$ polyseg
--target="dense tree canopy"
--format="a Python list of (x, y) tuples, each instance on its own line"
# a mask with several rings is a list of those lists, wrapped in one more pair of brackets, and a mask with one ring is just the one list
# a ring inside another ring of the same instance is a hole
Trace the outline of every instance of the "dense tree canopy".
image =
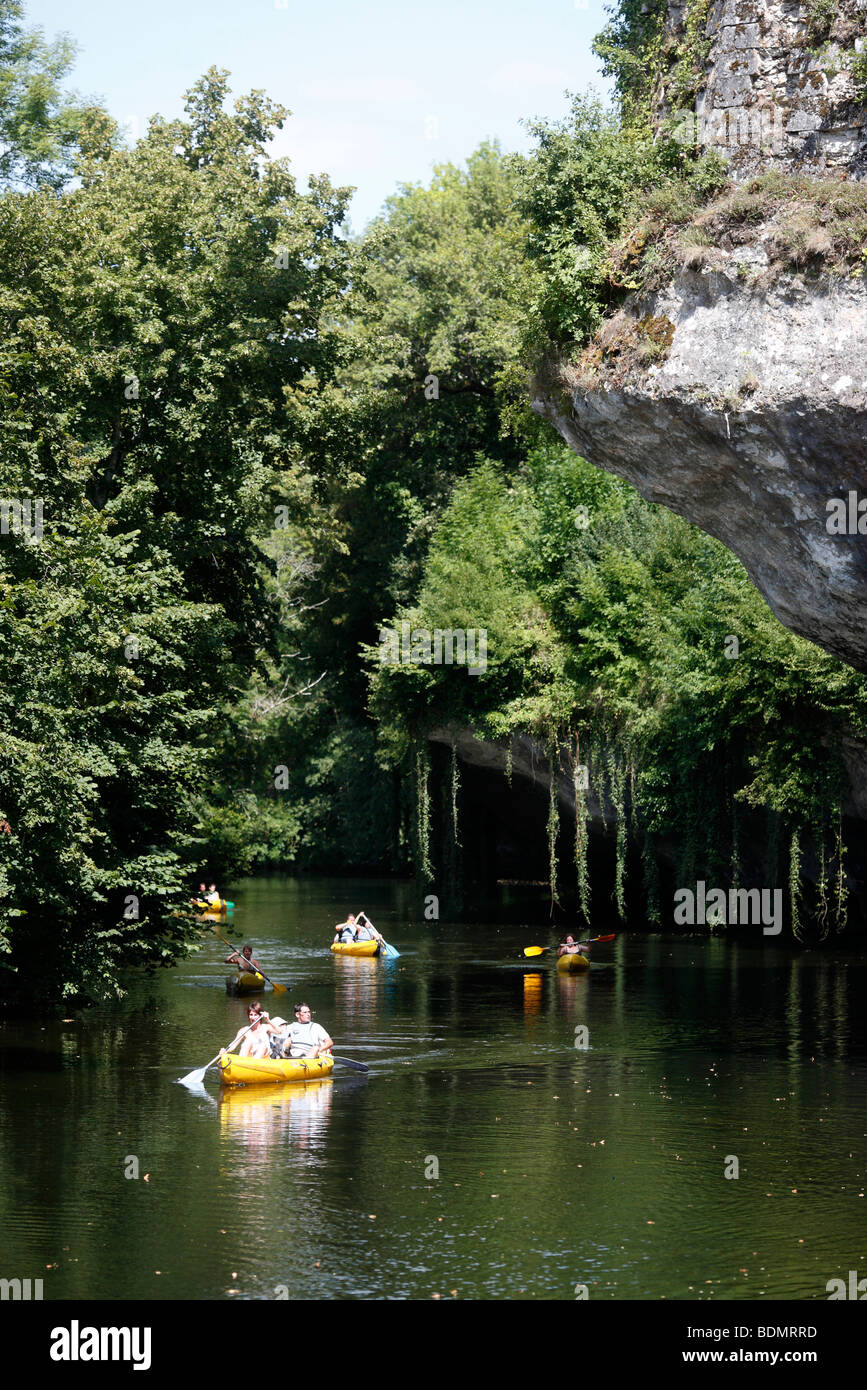
[[(779, 829), (795, 839), (795, 854), (808, 837), (820, 856), (818, 904), (824, 930), (844, 918), (839, 832), (841, 802), (840, 745), (845, 732), (867, 731), (867, 681), (779, 624), (734, 557), (720, 543), (575, 456), (561, 444), (532, 448), (517, 478), (507, 479), (487, 460), (460, 482), (435, 534), (417, 602), (397, 616), (414, 630), (486, 628), (488, 665), (481, 675), (457, 666), (383, 663), (370, 651), (372, 700), (387, 757), (411, 770), (413, 753), (434, 725), (470, 726), (489, 738), (508, 741), (517, 733), (531, 734), (550, 755), (554, 769), (569, 772), (573, 756), (592, 768), (592, 789), (624, 821), (627, 799), (642, 830), (647, 890), (656, 882), (655, 842), (666, 838), (674, 849), (678, 883), (690, 882), (703, 868), (717, 874), (785, 876), (789, 841), (777, 843)], [(738, 824), (750, 808), (760, 808), (774, 820), (764, 844), (780, 862), (757, 855)], [(587, 838), (579, 836), (578, 880), (585, 912), (594, 902), (585, 880)], [(652, 891), (644, 906), (657, 919), (659, 904)]]
[[(0, 695), (0, 978), (7, 996), (100, 997), (118, 988), (123, 966), (171, 961), (190, 938), (183, 907), (194, 871), (233, 873), (264, 867), (429, 868), (426, 735), (449, 721), (507, 742), (518, 732), (533, 735), (556, 766), (582, 752), (618, 820), (617, 881), (603, 888), (624, 909), (626, 835), (643, 848), (645, 906), (653, 916), (656, 846), (677, 844), (682, 872), (741, 872), (741, 814), (766, 813), (779, 854), (768, 872), (788, 880), (797, 927), (802, 856), (811, 854), (815, 914), (823, 928), (845, 916), (839, 748), (846, 733), (865, 734), (865, 682), (779, 625), (725, 548), (572, 455), (528, 409), (530, 378), (568, 345), (581, 345), (630, 288), (629, 257), (614, 252), (647, 207), (695, 206), (725, 179), (719, 163), (648, 132), (630, 106), (627, 50), (621, 113), (579, 96), (563, 122), (532, 124), (535, 152), (522, 159), (484, 143), (463, 166), (437, 165), (428, 186), (402, 185), (363, 235), (352, 241), (341, 227), (349, 193), (318, 176), (304, 193), (267, 145), (288, 114), (256, 91), (230, 105), (226, 73), (212, 68), (189, 92), (184, 120), (153, 119), (145, 139), (125, 150), (108, 115), (62, 94), (71, 48), (24, 31), (19, 4), (0, 4), (0, 180), (0, 630), (5, 658)], [(379, 631), (401, 621), (413, 628), (486, 630), (489, 654), (484, 670), (379, 661)], [(593, 907), (580, 799), (573, 879), (584, 911)], [(565, 858), (553, 798), (549, 824), (552, 882)]]
[[(2, 940), (20, 970), (34, 951), (51, 989), (74, 991), (95, 975), (110, 981), (116, 961), (159, 951), (160, 935), (180, 930), (165, 912), (182, 902), (184, 876), (195, 859), (196, 791), (202, 797), (202, 753), (220, 721), (221, 703), (273, 647), (279, 613), (266, 585), (267, 559), (256, 539), (272, 526), (283, 474), (294, 462), (292, 392), (312, 372), (327, 380), (333, 360), (331, 322), (346, 279), (348, 244), (337, 235), (346, 196), (322, 180), (300, 195), (284, 162), (264, 160), (263, 144), (285, 115), (256, 93), (225, 113), (226, 75), (212, 70), (189, 94), (187, 121), (153, 122), (148, 136), (129, 152), (105, 145), (80, 156), (80, 185), (59, 198), (52, 189), (8, 193), (0, 204), (0, 493), (9, 506), (9, 523), (0, 539), (0, 586), (7, 655), (0, 778), (3, 855)], [(137, 899), (137, 925), (122, 916), (128, 895)]]
[(76, 48), (66, 35), (48, 43), (38, 29), (26, 29), (23, 23), (23, 4), (18, 0), (0, 0), (0, 187), (62, 187), (71, 174), (77, 154), (97, 138), (113, 140), (113, 124), (100, 109), (63, 90), (62, 85), (71, 68)]
[[(280, 564), (283, 609), (279, 660), (239, 707), (229, 744), (216, 755), (221, 791), (209, 819), (223, 856), (239, 867), (272, 863), (352, 863), (394, 868), (407, 864), (401, 828), (410, 789), (377, 766), (375, 727), (366, 712), (366, 682), (360, 649), (375, 639), (380, 623), (417, 592), (430, 539), (455, 486), (482, 449), (512, 469), (521, 458), (521, 445), (502, 428), (501, 405), (515, 394), (511, 372), (536, 279), (523, 260), (524, 223), (515, 209), (517, 171), (495, 146), (483, 145), (462, 168), (437, 166), (429, 187), (404, 186), (358, 241), (351, 287), (343, 304), (335, 350), (339, 362), (330, 379), (310, 374), (294, 396), (302, 445), (300, 463), (285, 480), (289, 524), (267, 542)], [(285, 794), (275, 794), (271, 770), (282, 765), (289, 770)]]

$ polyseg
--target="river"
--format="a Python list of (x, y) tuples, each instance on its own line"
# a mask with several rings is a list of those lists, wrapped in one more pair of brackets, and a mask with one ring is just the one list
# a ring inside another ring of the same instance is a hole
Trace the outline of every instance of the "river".
[[(45, 1299), (574, 1299), (584, 1285), (591, 1300), (827, 1299), (827, 1281), (864, 1268), (867, 1035), (864, 964), (854, 952), (803, 952), (769, 941), (631, 934), (594, 948), (592, 970), (581, 976), (558, 976), (551, 953), (528, 963), (522, 947), (552, 940), (547, 928), (423, 922), (408, 885), (366, 880), (261, 878), (234, 884), (235, 922), (221, 930), (237, 943), (249, 940), (274, 979), (293, 986), (288, 996), (263, 996), (271, 1010), (291, 1018), (291, 1001), (304, 997), (336, 1041), (336, 1054), (368, 1063), (367, 1077), (336, 1065), (332, 1081), (221, 1093), (214, 1069), (197, 1096), (176, 1081), (210, 1059), (245, 1020), (245, 1002), (225, 995), (225, 947), (207, 930), (199, 954), (151, 979), (135, 978), (124, 1000), (56, 1022), (7, 1022), (0, 1032), (1, 1276), (43, 1279)], [(339, 959), (328, 952), (332, 923), (362, 906), (401, 954), (397, 961)]]

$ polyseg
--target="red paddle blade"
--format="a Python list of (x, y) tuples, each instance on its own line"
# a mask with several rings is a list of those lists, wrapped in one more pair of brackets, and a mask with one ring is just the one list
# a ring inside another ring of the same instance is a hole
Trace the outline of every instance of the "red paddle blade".
[(615, 939), (616, 933), (611, 934), (602, 936), (592, 939), (596, 942), (606, 942)]

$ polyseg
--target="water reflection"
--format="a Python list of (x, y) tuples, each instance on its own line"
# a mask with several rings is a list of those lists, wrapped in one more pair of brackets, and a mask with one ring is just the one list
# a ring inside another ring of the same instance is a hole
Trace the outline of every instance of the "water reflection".
[(335, 975), (335, 1005), (341, 1019), (354, 1024), (363, 1018), (367, 1020), (378, 1017), (387, 977), (378, 958), (361, 957), (357, 958), (334, 955)]
[(586, 1003), (591, 985), (591, 971), (569, 973), (557, 971), (555, 975), (557, 983), (557, 995), (559, 1007), (568, 1020), (580, 1016), (580, 1021), (585, 1023)]
[(529, 1017), (540, 1013), (543, 999), (543, 975), (538, 972), (529, 972), (524, 974), (523, 981), (523, 1000), (525, 1016)]
[[(251, 940), (273, 979), (296, 984), (288, 998), (265, 995), (271, 1012), (291, 1016), (291, 1002), (304, 997), (343, 1055), (371, 1065), (369, 1079), (337, 1066), (333, 1078), (311, 1083), (220, 1089), (212, 1069), (198, 1098), (172, 1082), (205, 1064), (245, 1020), (244, 1002), (226, 999), (221, 951), (214, 937), (200, 955), (150, 979), (131, 979), (127, 998), (62, 1023), (41, 1017), (0, 1026), (0, 1225), (7, 1270), (46, 1279), (45, 1298), (273, 1297), (278, 1282), (310, 1298), (425, 1298), (457, 1287), (460, 1298), (570, 1298), (578, 1280), (604, 1298), (816, 1298), (838, 1271), (866, 1273), (860, 1219), (865, 1194), (864, 1111), (867, 1106), (867, 1035), (863, 963), (854, 951), (810, 952), (771, 942), (624, 933), (596, 947), (589, 972), (559, 975), (552, 958), (517, 966), (538, 927), (422, 922), (398, 885), (272, 878), (235, 885), (239, 926), (228, 936)], [(347, 899), (360, 900), (403, 955), (395, 964), (332, 957), (322, 933), (343, 916)], [(739, 1182), (725, 1182), (722, 1158), (732, 1152), (742, 1161)], [(149, 1181), (124, 1178), (127, 1155), (137, 1155)], [(576, 1046), (576, 1026), (589, 1028), (589, 1047)], [(430, 1156), (437, 1157), (439, 1179), (424, 1177)]]
[(322, 1149), (332, 1103), (333, 1081), (330, 1077), (304, 1084), (278, 1083), (221, 1088), (219, 1100), (219, 1119), (222, 1133), (243, 1144), (250, 1158), (256, 1162), (279, 1142), (281, 1147), (291, 1143), (293, 1157), (315, 1161)]

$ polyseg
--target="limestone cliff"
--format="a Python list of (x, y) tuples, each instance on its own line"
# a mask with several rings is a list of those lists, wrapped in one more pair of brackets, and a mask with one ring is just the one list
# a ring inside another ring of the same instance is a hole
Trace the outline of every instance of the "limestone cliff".
[[(867, 121), (859, 77), (867, 18), (866, 0), (684, 0), (668, 0), (665, 51), (671, 59), (668, 78), (686, 58), (696, 70), (695, 113), (701, 145), (721, 149), (730, 155), (736, 177), (770, 165), (821, 174), (842, 169), (860, 178), (867, 174)], [(657, 118), (682, 105), (682, 85), (663, 77), (655, 96)]]
[[(740, 559), (782, 623), (857, 667), (867, 671), (867, 516), (861, 515), (863, 531), (849, 534), (849, 493), (867, 500), (867, 283), (824, 275), (812, 282), (797, 274), (785, 274), (769, 288), (756, 287), (769, 258), (759, 235), (754, 245), (708, 253), (709, 264), (686, 270), (655, 295), (634, 298), (612, 325), (621, 332), (648, 321), (668, 323), (673, 330), (666, 360), (620, 380), (601, 363), (592, 376), (582, 364), (564, 366), (561, 377), (567, 392), (537, 396), (536, 408), (549, 417), (576, 452), (632, 483), (648, 500), (664, 504), (723, 541)], [(827, 504), (835, 497), (847, 505), (846, 533), (829, 532), (840, 512)]]
[[(777, 615), (787, 626), (862, 670), (867, 670), (867, 193), (867, 118), (857, 74), (867, 65), (863, 39), (867, 0), (713, 0), (668, 1), (662, 74), (651, 95), (658, 122), (683, 102), (685, 63), (694, 80), (694, 102), (703, 144), (724, 134), (734, 173), (777, 168), (785, 178), (797, 172), (800, 202), (781, 215), (781, 198), (752, 210), (747, 223), (732, 229), (709, 213), (693, 232), (693, 245), (669, 263), (669, 277), (632, 294), (577, 360), (562, 362), (537, 383), (535, 404), (576, 451), (719, 538), (737, 554)], [(827, 191), (837, 186), (857, 214), (847, 260), (835, 252), (835, 220), (844, 216)], [(811, 218), (810, 197), (813, 175), (822, 179), (822, 213)], [(629, 357), (623, 343), (653, 339), (654, 353)]]

